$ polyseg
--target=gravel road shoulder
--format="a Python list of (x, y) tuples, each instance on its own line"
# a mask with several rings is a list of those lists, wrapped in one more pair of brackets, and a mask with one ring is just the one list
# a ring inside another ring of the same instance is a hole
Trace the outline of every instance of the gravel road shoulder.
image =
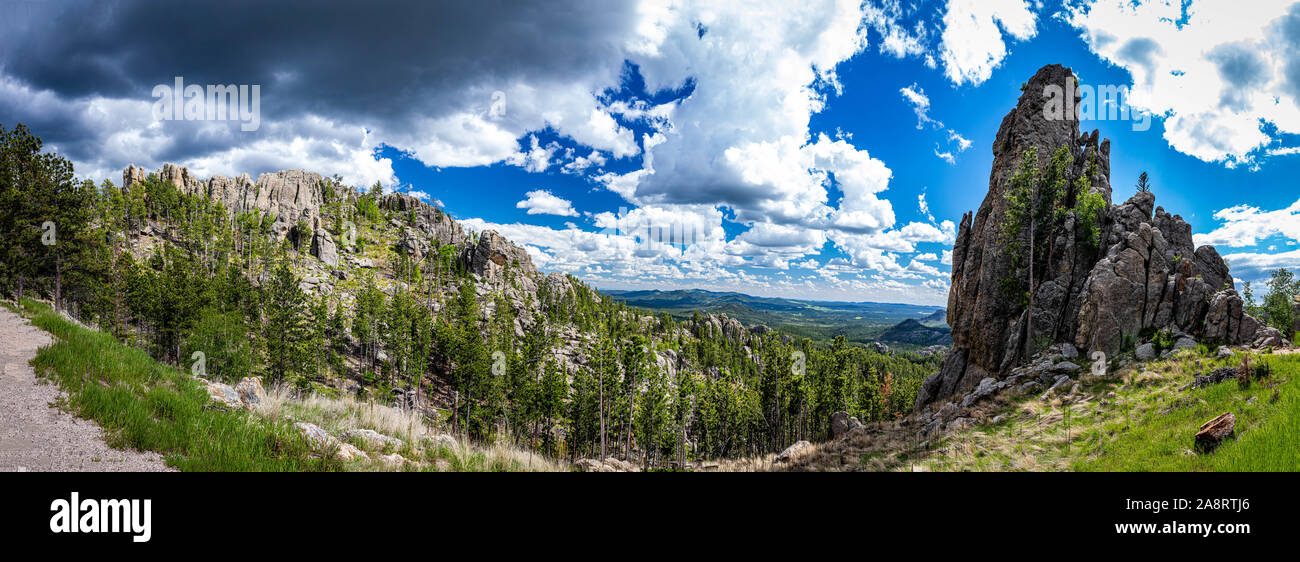
[(105, 443), (102, 429), (93, 421), (78, 418), (50, 405), (64, 395), (56, 385), (46, 379), (38, 379), (29, 363), (39, 347), (52, 341), (49, 334), (27, 323), (25, 319), (4, 308), (0, 308), (0, 471), (169, 471), (161, 456), (152, 452), (115, 449)]

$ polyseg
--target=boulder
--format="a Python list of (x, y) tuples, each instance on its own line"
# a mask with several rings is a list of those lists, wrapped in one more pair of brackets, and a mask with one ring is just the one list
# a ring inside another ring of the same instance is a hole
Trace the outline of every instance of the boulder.
[(587, 459), (579, 459), (574, 462), (572, 466), (579, 472), (601, 472), (602, 463), (594, 459)]
[(248, 407), (253, 407), (259, 405), (266, 399), (266, 392), (264, 388), (260, 377), (244, 377), (234, 388), (238, 394), (241, 401)]
[(339, 437), (344, 441), (351, 442), (372, 449), (382, 449), (387, 446), (395, 448), (400, 448), (403, 444), (402, 440), (382, 434), (370, 429), (353, 429), (343, 432)]
[(1186, 349), (1195, 349), (1199, 343), (1196, 340), (1188, 336), (1184, 336), (1177, 339), (1172, 347), (1176, 351)]
[(331, 235), (323, 229), (318, 229), (313, 236), (310, 250), (312, 255), (320, 260), (325, 264), (331, 267), (337, 267), (339, 264), (339, 257), (337, 252), (337, 248)]
[(1052, 367), (1052, 371), (1060, 373), (1072, 374), (1077, 372), (1082, 368), (1076, 363), (1065, 361), (1055, 363)]
[(1258, 348), (1270, 347), (1277, 348), (1290, 347), (1290, 340), (1274, 327), (1261, 327), (1255, 334), (1252, 346)]
[(855, 417), (851, 417), (847, 412), (842, 410), (832, 413), (831, 418), (830, 429), (832, 438), (838, 438), (856, 429), (863, 427), (859, 420)]
[(950, 432), (958, 432), (973, 428), (977, 425), (974, 419), (967, 417), (961, 417), (949, 422), (946, 426), (946, 430)]
[(457, 443), (456, 439), (452, 436), (447, 434), (441, 434), (434, 436), (428, 436), (424, 437), (424, 441), (427, 446), (447, 448), (450, 449), (456, 447)]
[(293, 425), (313, 446), (319, 450), (334, 447), (339, 445), (339, 441), (332, 436), (327, 432), (314, 424), (306, 422), (297, 422)]
[(1156, 354), (1154, 346), (1152, 343), (1148, 342), (1137, 347), (1135, 354), (1136, 359), (1144, 362), (1153, 360), (1156, 358)]
[(370, 458), (367, 453), (349, 443), (340, 443), (336, 453), (337, 458), (344, 461), (353, 460), (365, 460)]
[(409, 462), (409, 460), (397, 453), (392, 453), (390, 454), (377, 456), (376, 459), (385, 464), (401, 466)]
[(975, 404), (984, 399), (994, 395), (1008, 385), (1005, 383), (1001, 383), (991, 377), (985, 377), (979, 384), (976, 389), (964, 396), (961, 403), (961, 408), (967, 408)]
[(804, 440), (800, 440), (784, 450), (773, 458), (773, 462), (778, 463), (787, 463), (803, 455), (812, 450), (812, 444), (808, 441)]
[(240, 392), (228, 385), (223, 383), (213, 382), (202, 379), (197, 379), (204, 384), (211, 400), (231, 408), (243, 408), (243, 402), (240, 396)]
[(1048, 389), (1044, 393), (1040, 398), (1045, 399), (1049, 396), (1069, 386), (1074, 382), (1067, 375), (1060, 375)]

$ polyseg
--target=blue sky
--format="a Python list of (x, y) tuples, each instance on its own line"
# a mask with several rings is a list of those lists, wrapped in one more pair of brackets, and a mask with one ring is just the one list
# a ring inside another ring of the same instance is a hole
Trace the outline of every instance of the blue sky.
[[(759, 3), (660, 1), (610, 3), (573, 0), (540, 8), (467, 5), (453, 12), (428, 14), (384, 7), (361, 15), (341, 4), (317, 4), (299, 25), (262, 28), (253, 14), (240, 29), (189, 29), (194, 44), (177, 46), (129, 22), (149, 17), (148, 6), (128, 1), (109, 13), (38, 13), (18, 23), (0, 57), (0, 122), (27, 121), (90, 177), (118, 177), (125, 164), (182, 163), (201, 176), (302, 168), (341, 176), (356, 186), (380, 183), (427, 198), (475, 230), (494, 229), (527, 248), (541, 270), (569, 272), (602, 288), (701, 288), (800, 298), (945, 304), (950, 273), (948, 255), (961, 213), (977, 209), (987, 190), (992, 138), (1028, 78), (1045, 63), (1070, 66), (1085, 84), (1131, 86), (1131, 105), (1152, 115), (1149, 130), (1134, 130), (1130, 121), (1083, 122), (1110, 140), (1115, 203), (1128, 198), (1139, 171), (1150, 172), (1158, 204), (1190, 221), (1198, 243), (1214, 243), (1240, 280), (1258, 281), (1276, 266), (1300, 267), (1300, 148), (1300, 9), (1295, 2), (1117, 1), (934, 0), (916, 3), (847, 0)], [(230, 123), (157, 122), (148, 118), (149, 87), (183, 74), (191, 83), (257, 83), (263, 88), (262, 129), (246, 134)], [(45, 22), (98, 16), (86, 35), (22, 43)], [(353, 40), (371, 46), (360, 52), (342, 43), (308, 51), (292, 47), (333, 30), (356, 30)], [(216, 41), (236, 41), (230, 53), (200, 50), (206, 32)], [(82, 53), (100, 62), (70, 71), (60, 65)], [(687, 237), (640, 236), (647, 227)], [(139, 56), (169, 44), (168, 57)], [(125, 38), (106, 47), (96, 34)]]

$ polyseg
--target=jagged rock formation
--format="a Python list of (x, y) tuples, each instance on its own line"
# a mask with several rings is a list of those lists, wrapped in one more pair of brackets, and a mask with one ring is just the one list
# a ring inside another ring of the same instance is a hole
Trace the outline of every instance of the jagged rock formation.
[[(1156, 330), (1168, 330), (1179, 336), (1232, 344), (1281, 345), (1279, 335), (1242, 311), (1241, 300), (1233, 288), (1227, 265), (1212, 246), (1193, 247), (1190, 224), (1154, 205), (1154, 195), (1142, 191), (1121, 205), (1111, 204), (1109, 140), (1099, 141), (1098, 130), (1081, 136), (1076, 120), (1045, 118), (1048, 86), (1062, 87), (1075, 78), (1069, 68), (1051, 64), (1040, 69), (1026, 85), (1016, 107), (1003, 119), (993, 146), (994, 159), (987, 194), (977, 213), (963, 215), (953, 250), (952, 279), (947, 313), (954, 343), (939, 372), (925, 379), (916, 403), (917, 408), (970, 390), (986, 379), (996, 379), (1027, 360), (1026, 347), (1039, 350), (1059, 341), (1078, 345), (1086, 355), (1099, 350), (1111, 356)], [(1073, 159), (1062, 204), (1067, 211), (1047, 231), (1054, 235), (1041, 243), (1047, 251), (1035, 253), (1027, 267), (1016, 268), (1000, 236), (1007, 207), (1006, 191), (1025, 151), (1036, 147), (1042, 164), (1060, 147), (1067, 147)], [(1107, 203), (1099, 224), (1099, 240), (1090, 239), (1073, 207), (1081, 196), (1075, 181), (1086, 174), (1088, 188)], [(1028, 280), (1031, 266), (1034, 280), (1032, 309), (1000, 287), (1007, 279)]]
[[(184, 193), (208, 198), (221, 203), (231, 213), (259, 210), (276, 217), (271, 231), (281, 239), (302, 220), (314, 232), (320, 228), (321, 208), (324, 202), (325, 179), (320, 174), (298, 170), (290, 170), (261, 174), (255, 184), (247, 174), (234, 178), (217, 175), (205, 181), (195, 179), (187, 168), (167, 163), (156, 173), (159, 179), (171, 183)], [(132, 164), (123, 172), (123, 186), (127, 187), (144, 180), (148, 173)]]
[[(256, 183), (246, 174), (233, 178), (218, 175), (204, 181), (196, 179), (187, 168), (166, 162), (156, 173), (159, 179), (171, 183), (185, 194), (205, 197), (220, 203), (232, 214), (256, 210), (274, 217), (271, 233), (281, 240), (302, 223), (309, 229), (311, 254), (330, 267), (337, 267), (340, 261), (338, 244), (321, 220), (327, 189), (348, 204), (360, 195), (348, 187), (336, 186), (318, 173), (290, 170), (260, 174)], [(403, 223), (405, 231), (399, 242), (399, 249), (417, 259), (424, 257), (435, 246), (453, 246), (470, 272), (490, 281), (497, 281), (507, 263), (512, 265), (529, 286), (524, 289), (529, 291), (537, 271), (526, 251), (493, 231), (482, 232), (474, 245), (462, 227), (442, 211), (404, 193), (388, 193), (376, 201), (381, 209), (406, 213), (413, 219), (409, 224)], [(128, 187), (147, 178), (148, 171), (130, 164), (123, 172), (123, 186)]]

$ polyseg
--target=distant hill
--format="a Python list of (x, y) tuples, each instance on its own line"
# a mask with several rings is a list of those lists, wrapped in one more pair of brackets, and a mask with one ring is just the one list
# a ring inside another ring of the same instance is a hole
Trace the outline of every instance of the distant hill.
[(759, 297), (736, 292), (719, 292), (696, 289), (663, 291), (659, 290), (606, 290), (602, 292), (629, 305), (657, 312), (665, 312), (679, 319), (690, 318), (697, 310), (701, 313), (724, 313), (749, 326), (761, 324), (801, 337), (807, 337), (816, 341), (827, 341), (841, 335), (851, 342), (865, 343), (879, 340), (878, 336), (891, 327), (906, 319), (927, 318), (945, 311), (939, 307), (893, 303), (820, 301)]
[(939, 309), (933, 313), (917, 320), (923, 325), (931, 327), (947, 329), (946, 309)]
[(928, 326), (915, 319), (906, 319), (891, 327), (879, 335), (878, 339), (883, 342), (913, 344), (922, 346), (939, 345), (950, 345), (953, 341), (947, 327), (941, 328)]

